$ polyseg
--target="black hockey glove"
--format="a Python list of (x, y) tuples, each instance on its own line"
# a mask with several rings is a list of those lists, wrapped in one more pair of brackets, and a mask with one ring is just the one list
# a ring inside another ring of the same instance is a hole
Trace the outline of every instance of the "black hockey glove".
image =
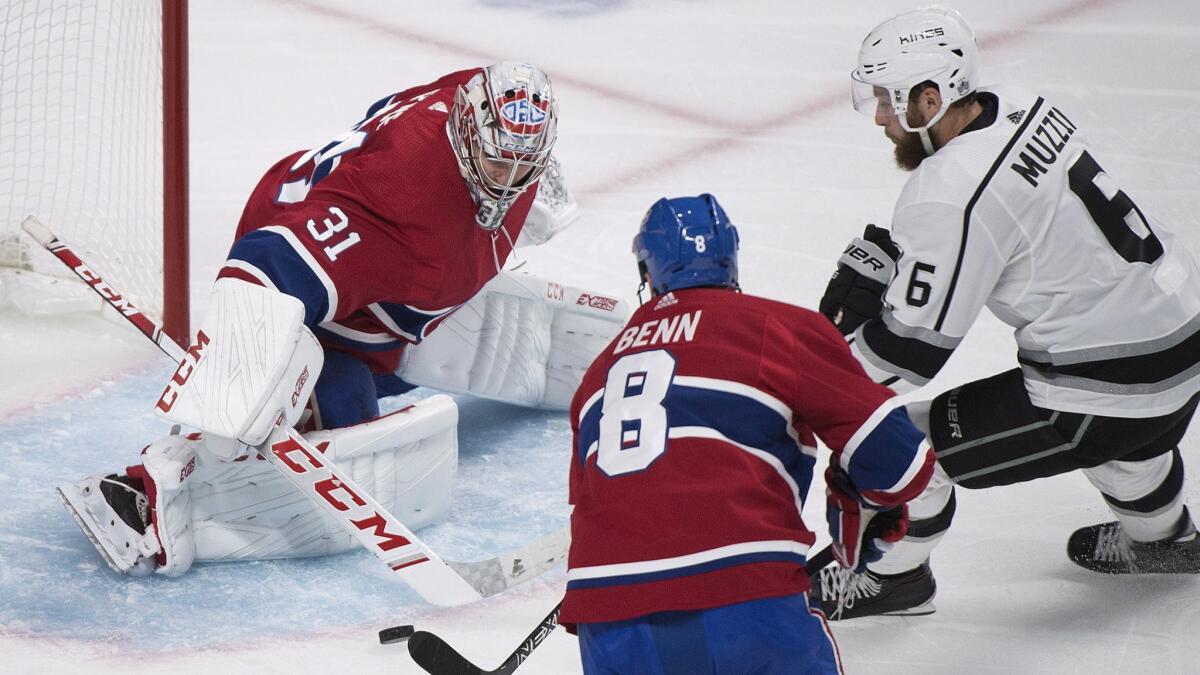
[(891, 239), (889, 230), (868, 224), (862, 237), (853, 239), (840, 258), (837, 269), (831, 278), (819, 303), (819, 311), (833, 322), (843, 336), (852, 333), (862, 324), (881, 315), (883, 307), (883, 296), (895, 272), (896, 262), (900, 256), (900, 250)]

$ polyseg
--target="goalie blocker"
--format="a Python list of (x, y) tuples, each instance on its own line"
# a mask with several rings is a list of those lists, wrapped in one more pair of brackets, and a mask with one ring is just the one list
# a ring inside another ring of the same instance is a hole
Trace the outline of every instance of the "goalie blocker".
[(243, 455), (252, 447), (261, 445), (276, 425), (295, 426), (304, 411), (324, 363), (324, 350), (304, 322), (304, 305), (296, 298), (235, 278), (221, 278), (215, 283), (212, 300), (195, 338), (157, 402), (155, 413), (162, 418), (205, 431), (207, 451), (227, 460)]
[[(89, 477), (57, 489), (64, 503), (112, 570), (141, 577), (153, 571), (172, 577), (186, 572), (194, 561), (254, 560), (322, 555), (350, 550), (356, 546), (352, 537), (257, 454), (233, 462), (223, 461), (208, 450), (205, 436), (194, 434), (167, 436), (144, 448), (141, 465), (128, 468), (128, 476)], [(450, 397), (438, 394), (383, 417), (341, 429), (308, 433), (304, 437), (410, 528), (420, 528), (441, 518), (449, 508), (457, 469), (457, 407)]]

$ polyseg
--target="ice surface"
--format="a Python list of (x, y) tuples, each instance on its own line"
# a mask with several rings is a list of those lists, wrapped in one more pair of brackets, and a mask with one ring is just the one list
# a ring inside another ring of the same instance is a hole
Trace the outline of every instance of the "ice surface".
[[(347, 127), (377, 97), (457, 69), (508, 57), (532, 59), (553, 74), (563, 104), (558, 153), (583, 205), (583, 218), (543, 249), (521, 252), (530, 270), (631, 298), (636, 282), (628, 244), (643, 210), (658, 196), (714, 192), (743, 232), (742, 281), (749, 292), (814, 306), (841, 246), (868, 221), (885, 225), (904, 176), (893, 168), (883, 134), (849, 107), (847, 79), (860, 39), (877, 21), (916, 2), (497, 0), (383, 3), (324, 0), (208, 1), (193, 3), (191, 15), (193, 295), (199, 313), (247, 193), (264, 169), (289, 151), (322, 143)], [(536, 624), (562, 593), (561, 571), (470, 608), (429, 608), (361, 552), (315, 560), (201, 566), (180, 580), (122, 578), (110, 572), (56, 501), (53, 484), (132, 463), (140, 447), (165, 430), (148, 411), (170, 367), (129, 328), (94, 317), (34, 321), (6, 309), (0, 313), (0, 638), (4, 672), (126, 672), (135, 667), (187, 672), (413, 671), (403, 647), (376, 645), (374, 630), (401, 622), (436, 631), (482, 665), (493, 667)], [(1073, 529), (1109, 518), (1102, 502), (1081, 475), (1070, 475), (1010, 488), (960, 492), (956, 525), (935, 554), (939, 612), (929, 617), (851, 622), (834, 626), (848, 673), (1196, 673), (1191, 638), (1200, 622), (1200, 579), (1108, 578), (1077, 569), (1064, 558), (1065, 539)], [(1053, 97), (1092, 138), (1100, 162), (1138, 203), (1199, 250), (1200, 72), (1194, 66), (1200, 5), (1190, 0), (1139, 3), (1128, 0), (954, 2), (981, 34), (986, 82), (1016, 82)], [(419, 533), (444, 556), (466, 560), (501, 552), (565, 523), (568, 428), (563, 416), (462, 398), (462, 461), (456, 505), (447, 521)], [(932, 390), (1011, 367), (1014, 347), (1008, 330), (985, 313)], [(580, 672), (574, 639), (558, 630), (520, 671), (532, 675)], [(1191, 467), (1200, 461), (1194, 432), (1182, 448)], [(820, 499), (812, 500), (810, 521), (821, 523)], [(1189, 478), (1186, 495), (1197, 504), (1197, 482)]]

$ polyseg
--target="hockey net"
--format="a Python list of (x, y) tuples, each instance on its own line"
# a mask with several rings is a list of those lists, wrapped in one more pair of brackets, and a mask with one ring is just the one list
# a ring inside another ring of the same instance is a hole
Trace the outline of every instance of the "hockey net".
[[(9, 0), (0, 7), (0, 271), (0, 306), (10, 304), (33, 314), (100, 308), (92, 293), (19, 229), (24, 217), (32, 214), (55, 230), (140, 307), (186, 334), (186, 149), (172, 148), (172, 139), (186, 138), (186, 56), (181, 63), (170, 49), (186, 49), (186, 6), (182, 0)], [(182, 11), (182, 29), (163, 20), (178, 21)], [(182, 284), (170, 277), (182, 273)]]

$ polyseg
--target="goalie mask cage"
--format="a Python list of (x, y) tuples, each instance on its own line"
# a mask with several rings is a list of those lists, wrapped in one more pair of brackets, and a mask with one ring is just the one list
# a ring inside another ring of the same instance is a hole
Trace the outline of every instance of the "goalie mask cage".
[(118, 290), (162, 322), (167, 332), (185, 345), (188, 341), (187, 0), (8, 0), (0, 8), (0, 269), (5, 269), (10, 301), (36, 311), (51, 311), (55, 300), (32, 300), (26, 296), (72, 294), (83, 288), (59, 263), (19, 231), (24, 216), (33, 215), (53, 229)]

